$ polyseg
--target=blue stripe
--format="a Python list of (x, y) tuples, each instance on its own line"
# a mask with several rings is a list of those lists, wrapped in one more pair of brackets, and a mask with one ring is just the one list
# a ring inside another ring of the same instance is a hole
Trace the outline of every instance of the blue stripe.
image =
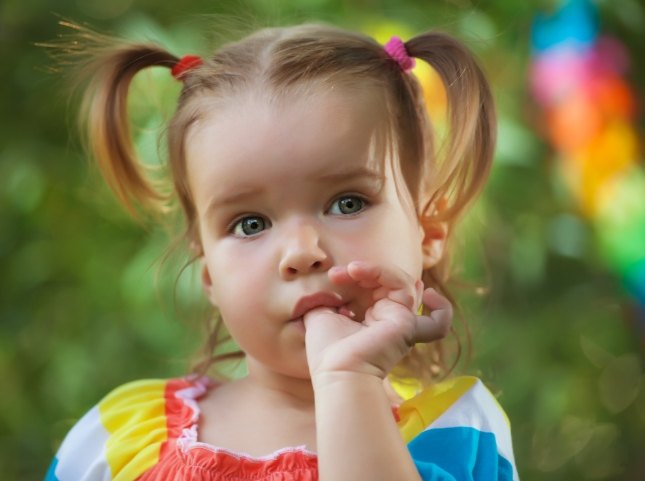
[(55, 473), (55, 470), (58, 464), (58, 458), (54, 458), (51, 464), (50, 465), (46, 475), (44, 481), (59, 481)]
[(495, 435), (489, 432), (484, 432), (468, 427), (456, 427), (452, 428), (429, 429), (421, 433), (408, 444), (408, 448), (421, 476), (424, 481), (513, 481), (513, 467), (509, 461), (498, 453)]

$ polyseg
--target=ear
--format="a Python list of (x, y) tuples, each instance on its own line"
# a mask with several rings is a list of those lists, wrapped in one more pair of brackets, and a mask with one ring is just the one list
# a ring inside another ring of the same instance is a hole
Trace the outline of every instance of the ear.
[(424, 217), (420, 219), (420, 226), (422, 230), (423, 238), (422, 244), (423, 266), (424, 270), (432, 267), (438, 263), (443, 256), (448, 232), (447, 222), (440, 222), (431, 218)]
[(200, 259), (201, 267), (201, 280), (204, 291), (212, 306), (217, 306), (217, 300), (213, 286), (212, 278), (205, 261), (203, 257)]

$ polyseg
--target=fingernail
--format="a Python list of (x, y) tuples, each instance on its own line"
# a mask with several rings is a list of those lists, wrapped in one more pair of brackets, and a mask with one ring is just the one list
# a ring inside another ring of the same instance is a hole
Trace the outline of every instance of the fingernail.
[(341, 306), (338, 311), (338, 313), (345, 316), (351, 318), (349, 319), (354, 319), (356, 316), (356, 314), (351, 310), (344, 306)]
[(364, 261), (356, 260), (358, 261), (354, 261), (350, 262), (350, 264), (356, 267), (364, 267), (368, 265), (368, 263)]

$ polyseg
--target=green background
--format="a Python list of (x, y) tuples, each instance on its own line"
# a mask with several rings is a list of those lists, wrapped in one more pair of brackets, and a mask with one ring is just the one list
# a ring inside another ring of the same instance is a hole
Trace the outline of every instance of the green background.
[[(138, 225), (123, 213), (87, 161), (79, 145), (74, 116), (76, 101), (69, 98), (64, 76), (49, 71), (53, 61), (34, 43), (50, 41), (63, 31), (57, 24), (58, 15), (130, 38), (160, 40), (174, 53), (207, 53), (212, 42), (240, 26), (288, 23), (316, 19), (370, 32), (384, 25), (406, 34), (437, 27), (461, 37), (480, 56), (493, 84), (500, 114), (499, 147), (489, 186), (462, 231), (457, 255), (464, 287), (457, 291), (473, 336), (473, 357), (458, 370), (479, 375), (491, 386), (512, 420), (516, 460), (523, 480), (636, 480), (645, 470), (645, 396), (643, 386), (643, 325), (616, 274), (601, 261), (595, 228), (581, 217), (553, 167), (556, 162), (538, 133), (538, 113), (527, 91), (530, 22), (536, 11), (553, 9), (557, 1), (451, 1), (303, 0), (291, 2), (249, 0), (245, 2), (121, 0), (6, 0), (0, 4), (1, 101), (0, 160), (0, 459), (1, 480), (40, 480), (69, 426), (111, 389), (127, 380), (183, 374), (199, 343), (208, 311), (191, 268), (178, 275), (184, 258), (177, 250), (162, 263), (174, 231), (147, 224)], [(158, 148), (156, 132), (170, 113), (179, 88), (166, 71), (154, 72), (136, 85), (131, 101), (138, 149), (152, 163)], [(628, 78), (642, 99), (645, 68), (638, 60), (645, 48), (645, 7), (636, 0), (599, 1), (602, 29), (623, 41), (634, 61)]]

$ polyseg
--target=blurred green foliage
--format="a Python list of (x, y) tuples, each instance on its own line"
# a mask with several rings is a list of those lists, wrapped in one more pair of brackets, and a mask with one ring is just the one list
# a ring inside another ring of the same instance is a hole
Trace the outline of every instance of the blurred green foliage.
[[(517, 462), (523, 480), (637, 480), (645, 470), (645, 391), (643, 387), (643, 327), (617, 281), (599, 261), (595, 233), (578, 213), (554, 173), (548, 149), (539, 138), (535, 112), (525, 88), (529, 59), (528, 34), (533, 13), (554, 7), (557, 1), (379, 0), (222, 1), (82, 0), (8, 0), (0, 4), (0, 64), (2, 119), (0, 134), (0, 350), (0, 471), (3, 480), (41, 480), (60, 440), (77, 418), (112, 388), (134, 378), (183, 375), (203, 333), (198, 326), (208, 313), (191, 268), (178, 275), (184, 258), (178, 253), (161, 263), (172, 236), (163, 229), (135, 224), (120, 209), (82, 154), (74, 125), (74, 100), (70, 104), (64, 77), (47, 72), (52, 63), (34, 43), (51, 40), (62, 32), (53, 13), (128, 37), (158, 39), (179, 55), (190, 52), (205, 53), (208, 43), (219, 36), (213, 25), (284, 23), (318, 19), (361, 30), (386, 21), (414, 32), (438, 26), (463, 38), (481, 57), (495, 89), (500, 115), (499, 148), (489, 187), (464, 228), (458, 257), (468, 283), (483, 287), (463, 291), (463, 303), (474, 341), (474, 357), (462, 370), (480, 375), (495, 391), (512, 420)], [(138, 145), (145, 158), (154, 163), (158, 147), (156, 132), (170, 113), (178, 88), (165, 72), (154, 72), (136, 87), (132, 105)], [(625, 43), (635, 61), (644, 48), (645, 8), (635, 0), (599, 1), (603, 28)], [(644, 92), (645, 66), (634, 61), (630, 81)]]

